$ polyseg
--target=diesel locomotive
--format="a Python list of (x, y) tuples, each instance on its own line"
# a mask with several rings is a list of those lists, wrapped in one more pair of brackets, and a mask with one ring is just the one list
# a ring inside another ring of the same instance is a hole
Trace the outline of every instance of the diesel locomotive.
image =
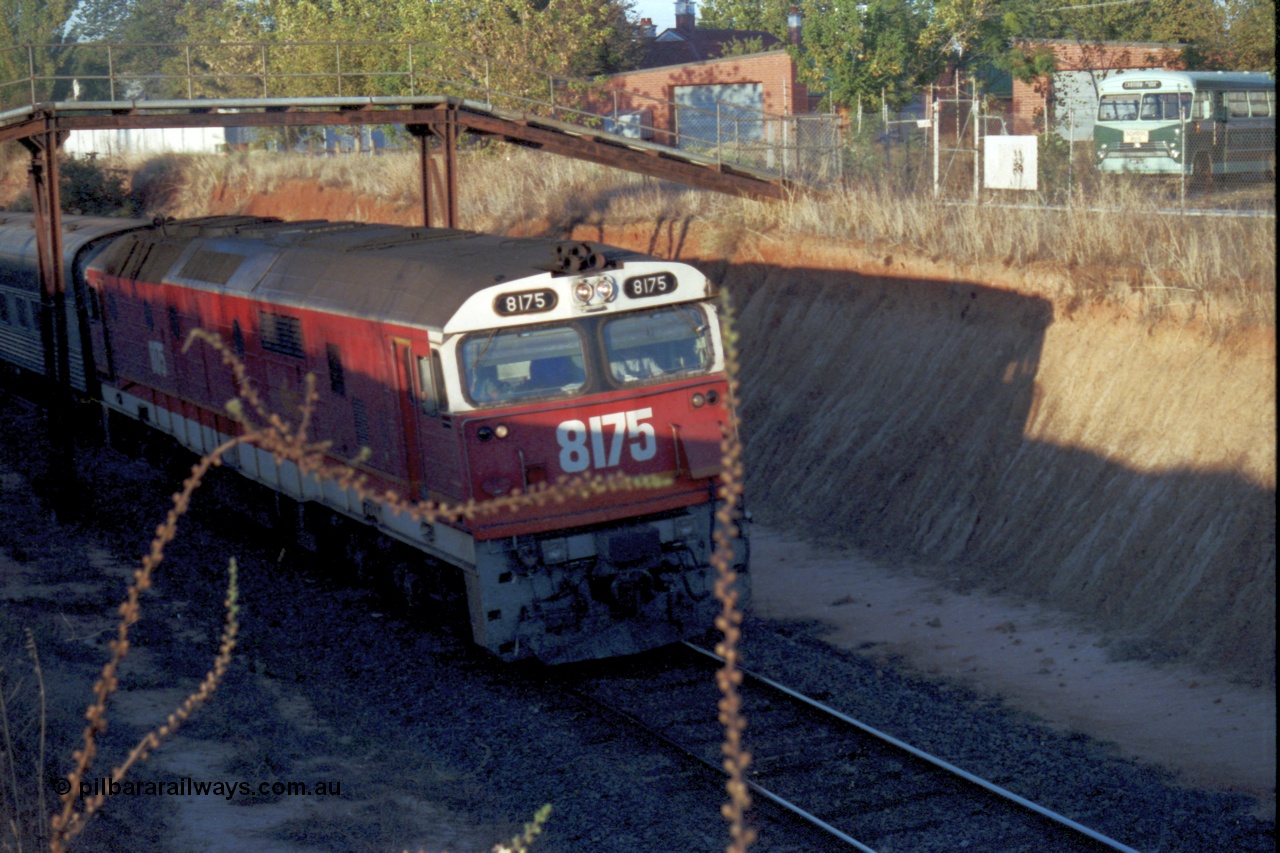
[[(206, 453), (239, 431), (224, 407), (236, 392), (233, 378), (210, 346), (183, 346), (193, 328), (215, 332), (236, 354), (272, 411), (296, 413), (309, 373), (319, 393), (310, 435), (329, 442), (333, 462), (354, 459), (371, 488), (454, 505), (483, 501), (586, 474), (660, 475), (652, 488), (607, 491), (453, 522), (418, 522), (245, 443), (225, 461), (240, 474), (269, 488), (290, 507), (304, 536), (334, 517), (352, 519), (417, 550), (424, 571), (462, 571), (474, 641), (504, 659), (534, 658), (557, 662), (637, 652), (704, 630), (718, 612), (711, 559), (722, 430), (731, 429), (720, 327), (712, 285), (695, 267), (619, 249), (433, 228), (243, 217), (153, 221), (66, 216), (62, 218), (66, 316), (54, 318), (66, 331), (70, 383), (77, 394), (99, 402), (106, 417), (136, 421), (197, 453)], [(0, 212), (0, 359), (13, 371), (46, 375), (33, 216)], [(745, 538), (735, 544), (740, 597), (748, 595)]]

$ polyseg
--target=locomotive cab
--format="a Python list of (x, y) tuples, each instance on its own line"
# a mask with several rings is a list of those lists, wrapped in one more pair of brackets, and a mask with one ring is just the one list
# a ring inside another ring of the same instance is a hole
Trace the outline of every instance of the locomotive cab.
[[(455, 371), (467, 411), (458, 411), (473, 499), (480, 501), (563, 482), (621, 475), (647, 479), (645, 487), (621, 488), (471, 521), (479, 545), (474, 569), (467, 572), (475, 638), (504, 657), (532, 655), (546, 661), (612, 655), (676, 640), (714, 619), (714, 572), (710, 570), (714, 477), (719, 473), (721, 431), (730, 428), (719, 325), (706, 278), (681, 264), (633, 272), (625, 263), (615, 275), (628, 283), (619, 289), (613, 275), (533, 281), (548, 306), (520, 323), (509, 320), (516, 312), (490, 314), (501, 326), (461, 330), (442, 346)], [(505, 305), (508, 293), (473, 296), (475, 305)], [(745, 546), (740, 548), (739, 567), (745, 569)]]

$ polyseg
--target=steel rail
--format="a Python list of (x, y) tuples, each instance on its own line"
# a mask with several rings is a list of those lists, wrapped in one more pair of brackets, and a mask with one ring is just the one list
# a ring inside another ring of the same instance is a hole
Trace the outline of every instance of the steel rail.
[[(773, 680), (738, 666), (738, 670), (746, 677), (755, 680), (843, 722), (877, 739), (969, 782), (1103, 845), (1122, 853), (1141, 853), (1136, 850), (1051, 810), (895, 738), (820, 702), (795, 691)], [(683, 645), (692, 650), (711, 659), (724, 663), (723, 659), (712, 651), (684, 640)]]
[[(772, 792), (755, 782), (744, 779), (744, 783), (750, 790), (862, 853), (878, 853), (874, 850), (797, 805)], [(632, 714), (617, 708), (562, 681), (566, 690), (629, 722), (663, 743), (707, 767), (720, 775), (724, 773), (723, 767), (698, 755), (673, 739), (653, 728)]]

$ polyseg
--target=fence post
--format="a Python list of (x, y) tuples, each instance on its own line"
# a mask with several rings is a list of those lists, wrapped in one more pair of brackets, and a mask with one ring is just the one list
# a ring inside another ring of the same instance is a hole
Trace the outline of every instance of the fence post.
[(263, 98), (268, 98), (268, 77), (267, 54), (266, 44), (262, 43), (260, 51), (261, 57), (262, 83), (262, 94)]
[(1068, 196), (1069, 202), (1073, 195), (1074, 187), (1074, 106), (1068, 107)]
[(184, 45), (184, 53), (186, 69), (187, 89), (188, 100), (194, 100), (192, 80), (192, 73), (190, 55), (190, 45)]
[(716, 141), (717, 163), (719, 166), (722, 162), (722, 142), (723, 138), (721, 120), (721, 103), (718, 98), (716, 101)]
[(31, 95), (31, 104), (35, 105), (37, 102), (35, 78), (34, 45), (27, 45), (29, 72), (29, 83)]
[(1179, 111), (1180, 117), (1180, 140), (1183, 150), (1183, 161), (1179, 171), (1180, 179), (1180, 207), (1185, 209), (1186, 201), (1187, 165), (1190, 159), (1187, 141), (1187, 111), (1180, 107)]
[(115, 90), (114, 65), (112, 48), (109, 44), (107, 47), (108, 73), (110, 96), (110, 100), (115, 101)]
[(932, 100), (931, 105), (932, 116), (933, 166), (933, 195), (936, 200), (940, 193), (940, 130), (939, 105), (937, 100)]
[(972, 198), (974, 202), (978, 201), (980, 194), (981, 141), (981, 127), (982, 121), (979, 101), (975, 79), (973, 86), (973, 98), (971, 102), (971, 119), (973, 123), (974, 131), (973, 135), (974, 145), (973, 182)]

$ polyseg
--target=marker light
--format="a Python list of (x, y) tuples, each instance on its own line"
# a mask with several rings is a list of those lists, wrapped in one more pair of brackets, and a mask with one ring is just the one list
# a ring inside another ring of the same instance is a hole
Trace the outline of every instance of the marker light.
[(509, 428), (505, 425), (499, 425), (494, 428), (493, 433), (498, 439), (505, 439), (509, 434)]

